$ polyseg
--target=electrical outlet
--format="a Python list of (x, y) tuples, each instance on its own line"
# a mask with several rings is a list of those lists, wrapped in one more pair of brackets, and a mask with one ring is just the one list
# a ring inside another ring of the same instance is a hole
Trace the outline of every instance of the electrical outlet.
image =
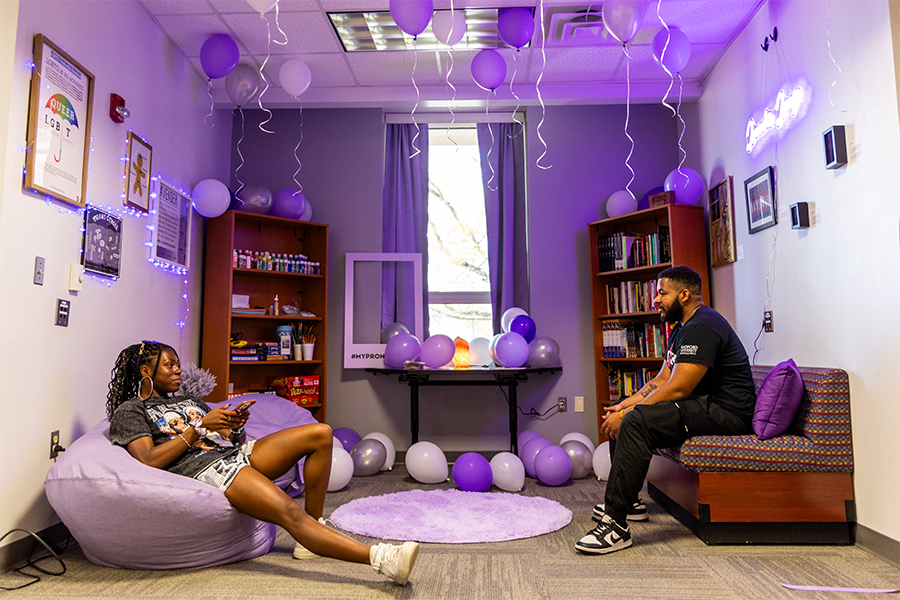
[(33, 281), (34, 285), (43, 285), (44, 280), (45, 266), (45, 259), (42, 257), (35, 257), (35, 263)]
[(765, 332), (774, 332), (773, 318), (772, 311), (764, 311), (764, 328)]
[(574, 412), (584, 412), (584, 396), (574, 396)]
[(567, 409), (567, 401), (566, 397), (558, 397), (558, 406), (559, 412), (565, 412)]
[(70, 300), (57, 299), (57, 308), (55, 325), (67, 328), (69, 319), (70, 304)]
[(59, 447), (60, 432), (58, 430), (51, 432), (50, 437), (50, 459), (56, 459), (59, 453), (58, 447)]

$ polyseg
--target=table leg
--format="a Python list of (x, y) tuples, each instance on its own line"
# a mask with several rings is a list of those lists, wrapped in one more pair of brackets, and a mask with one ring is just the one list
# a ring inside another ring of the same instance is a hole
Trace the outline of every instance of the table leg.
[(509, 392), (509, 419), (510, 443), (511, 451), (518, 457), (517, 430), (517, 415), (518, 411), (517, 404), (517, 383), (514, 381), (510, 381), (508, 386)]
[(410, 403), (411, 425), (411, 443), (414, 444), (418, 442), (419, 426), (419, 386), (417, 382), (410, 382)]

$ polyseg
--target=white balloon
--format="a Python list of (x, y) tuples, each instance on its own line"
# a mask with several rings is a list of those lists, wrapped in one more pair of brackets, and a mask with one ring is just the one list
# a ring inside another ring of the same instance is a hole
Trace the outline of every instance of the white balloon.
[(309, 67), (306, 62), (298, 58), (286, 61), (281, 67), (279, 71), (279, 81), (283, 89), (289, 94), (294, 97), (300, 96), (307, 90), (311, 82), (311, 72)]
[(631, 213), (636, 211), (638, 207), (638, 201), (629, 190), (621, 190), (610, 195), (606, 201), (606, 212), (609, 217), (616, 217)]
[(524, 465), (519, 457), (509, 452), (500, 452), (491, 459), (490, 464), (492, 472), (492, 480), (493, 484), (504, 491), (513, 492), (521, 491), (524, 486), (525, 478), (525, 470)]
[(354, 465), (351, 455), (340, 444), (336, 444), (333, 448), (332, 455), (332, 464), (327, 491), (332, 492), (342, 489), (349, 483), (352, 477), (354, 469)]
[(449, 475), (449, 470), (446, 458), (442, 450), (436, 445), (430, 442), (423, 441), (412, 445), (407, 451), (405, 459), (406, 468), (411, 477), (417, 481), (428, 484), (434, 484), (446, 481)]
[(432, 20), (432, 30), (436, 38), (445, 45), (452, 46), (458, 43), (464, 36), (466, 32), (466, 19), (464, 10), (443, 10), (435, 11)]
[(490, 342), (487, 338), (479, 337), (469, 341), (469, 362), (470, 366), (481, 366), (490, 365), (492, 361), (489, 351)]
[(252, 7), (258, 12), (262, 15), (270, 10), (276, 6), (277, 0), (247, 0), (248, 4)]
[(527, 315), (526, 311), (517, 307), (513, 307), (506, 310), (503, 314), (501, 318), (501, 328), (503, 332), (508, 332), (511, 321), (517, 316), (522, 315)]
[(592, 462), (593, 469), (595, 474), (598, 479), (604, 481), (608, 480), (611, 463), (609, 451), (609, 442), (607, 441), (600, 444), (593, 453)]
[(561, 446), (565, 442), (569, 440), (576, 440), (582, 442), (588, 448), (592, 455), (595, 451), (595, 447), (593, 443), (588, 436), (582, 433), (578, 432), (572, 432), (567, 434), (562, 437), (559, 444)]
[(396, 455), (395, 447), (391, 439), (385, 434), (378, 432), (373, 432), (363, 437), (363, 439), (375, 439), (381, 442), (385, 446), (386, 452), (386, 458), (384, 463), (379, 470), (386, 471), (392, 470), (395, 461)]
[(215, 179), (207, 179), (199, 182), (193, 189), (191, 193), (192, 202), (198, 213), (207, 218), (214, 218), (223, 214), (229, 207), (231, 200), (230, 192), (225, 184)]

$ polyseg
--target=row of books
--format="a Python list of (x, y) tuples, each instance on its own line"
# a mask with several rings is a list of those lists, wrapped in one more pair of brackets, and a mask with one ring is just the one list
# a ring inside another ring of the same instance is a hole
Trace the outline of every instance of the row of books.
[(636, 393), (649, 381), (656, 375), (657, 370), (645, 368), (639, 369), (628, 369), (610, 368), (609, 373), (609, 383), (610, 403), (614, 404)]
[(238, 362), (274, 360), (286, 360), (291, 357), (281, 354), (281, 345), (277, 342), (262, 342), (260, 343), (252, 344), (239, 348), (231, 348), (230, 360), (233, 362)]
[(617, 284), (608, 284), (606, 288), (609, 314), (622, 314), (642, 312), (650, 312), (657, 309), (654, 302), (657, 292), (657, 280), (653, 279), (645, 282), (637, 281), (624, 281)]
[(671, 250), (669, 229), (668, 225), (659, 225), (656, 233), (650, 234), (628, 233), (621, 232), (598, 236), (598, 244), (599, 272), (606, 272), (671, 262)]
[(645, 323), (615, 320), (602, 320), (602, 327), (604, 354), (604, 358), (662, 358), (666, 350), (670, 328), (668, 324)]

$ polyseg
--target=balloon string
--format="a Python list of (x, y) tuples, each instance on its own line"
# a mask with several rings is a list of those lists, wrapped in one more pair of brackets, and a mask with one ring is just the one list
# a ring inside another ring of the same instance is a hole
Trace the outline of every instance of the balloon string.
[(275, 5), (275, 21), (276, 27), (281, 34), (285, 41), (273, 40), (275, 43), (283, 46), (288, 44), (288, 37), (281, 27), (279, 21), (279, 8), (280, 0), (276, 0)]
[(294, 193), (294, 197), (298, 193), (302, 193), (303, 188), (297, 178), (297, 176), (302, 168), (302, 165), (297, 152), (303, 138), (303, 119), (302, 104), (301, 102), (299, 116), (300, 114), (299, 139), (294, 149), (294, 156), (297, 162), (298, 166), (297, 170), (293, 173), (293, 179), (299, 191)]
[(541, 50), (542, 62), (541, 69), (536, 84), (536, 91), (541, 108), (541, 118), (536, 129), (537, 135), (543, 147), (543, 151), (536, 161), (536, 167), (546, 170), (552, 168), (552, 165), (544, 166), (540, 164), (541, 161), (547, 153), (548, 148), (547, 144), (542, 135), (541, 130), (545, 120), (546, 108), (541, 94), (540, 87), (546, 65), (545, 41), (546, 33), (544, 29), (545, 25), (543, 19), (544, 12), (543, 5), (543, 0), (539, 1), (539, 10), (541, 17)]
[[(453, 143), (455, 147), (455, 152), (458, 152), (459, 147), (457, 143), (450, 135), (452, 125), (455, 123), (456, 118), (454, 110), (454, 105), (456, 100), (457, 92), (456, 88), (449, 79), (454, 66), (454, 60), (451, 46), (448, 50), (448, 69), (446, 75), (446, 82), (452, 90), (452, 95), (450, 100), (448, 100), (448, 109), (451, 115), (451, 121), (448, 125), (446, 131), (447, 139)], [(452, 35), (452, 24), (451, 26), (451, 37)], [(451, 4), (451, 11), (452, 9), (452, 2)]]
[(235, 170), (234, 175), (239, 184), (238, 189), (234, 192), (237, 199), (242, 205), (244, 204), (239, 195), (242, 190), (244, 185), (238, 174), (239, 170), (244, 166), (244, 158), (239, 147), (244, 137), (244, 117), (242, 108), (238, 107), (241, 118), (241, 134), (236, 146), (236, 150), (240, 158), (240, 165)]
[(521, 102), (519, 96), (514, 92), (513, 85), (517, 75), (519, 50), (517, 49), (516, 53), (513, 55), (514, 59), (514, 72), (510, 82), (510, 91), (517, 101), (517, 105), (512, 114), (512, 121), (520, 125), (519, 133), (510, 132), (507, 137), (513, 138), (517, 137), (524, 132), (524, 126), (523, 122), (519, 121), (516, 116), (518, 111), (521, 106)]
[(635, 144), (633, 139), (628, 132), (628, 128), (630, 117), (630, 56), (627, 50), (626, 44), (623, 44), (623, 51), (626, 57), (626, 109), (625, 134), (631, 143), (631, 148), (624, 163), (631, 173), (631, 178), (626, 186), (626, 190), (634, 199), (634, 195), (629, 188), (635, 177), (635, 173), (629, 162), (634, 150)]
[(416, 101), (411, 113), (411, 117), (416, 128), (416, 132), (411, 143), (414, 152), (409, 157), (410, 160), (420, 153), (420, 149), (416, 145), (416, 141), (420, 134), (420, 128), (415, 117), (415, 113), (419, 103), (420, 93), (415, 80), (415, 75), (417, 67), (417, 59), (418, 55), (417, 50), (417, 35), (414, 39), (414, 65), (411, 76), (412, 83), (416, 92)]
[(268, 82), (264, 74), (264, 69), (270, 57), (270, 45), (272, 40), (269, 19), (263, 16), (267, 27), (267, 52), (266, 57), (259, 69), (260, 78), (265, 85), (261, 93), (259, 94), (258, 101), (259, 108), (268, 114), (267, 118), (259, 124), (260, 131), (273, 135), (274, 131), (267, 130), (264, 125), (273, 119), (273, 112), (263, 106), (262, 101), (263, 96), (269, 88)]
[(829, 56), (838, 72), (838, 76), (830, 86), (828, 95), (829, 101), (833, 108), (844, 113), (849, 112), (848, 109), (841, 109), (836, 106), (832, 98), (832, 93), (835, 86), (842, 77), (842, 70), (836, 61), (832, 53), (832, 49), (830, 41), (831, 25), (831, 4), (829, 1), (828, 10), (828, 17), (827, 36), (826, 40), (828, 49)]
[(666, 41), (660, 59), (660, 64), (668, 75), (670, 76), (670, 83), (662, 100), (662, 105), (672, 111), (674, 117), (677, 115), (676, 111), (667, 101), (669, 95), (674, 84), (674, 75), (667, 67), (664, 59), (671, 37), (670, 28), (662, 17), (660, 11), (661, 4), (662, 0), (658, 0), (657, 9), (657, 14), (658, 18), (667, 31)]
[(685, 122), (680, 113), (680, 108), (682, 103), (683, 89), (683, 79), (679, 72), (678, 76), (679, 82), (679, 91), (677, 115), (681, 125), (678, 143), (679, 150), (682, 156), (678, 168), (678, 172), (685, 177), (686, 181), (689, 180), (688, 176), (681, 171), (686, 158), (686, 152), (682, 145), (685, 129)]
[(205, 126), (211, 129), (215, 126), (215, 122), (207, 122), (213, 115), (213, 111), (214, 105), (213, 98), (211, 92), (211, 79), (208, 79), (207, 93), (210, 100), (210, 112), (205, 116), (203, 121)]
[(495, 179), (496, 174), (491, 161), (491, 154), (495, 143), (495, 139), (492, 125), (489, 119), (489, 104), (490, 96), (492, 92), (488, 91), (486, 95), (486, 102), (485, 113), (488, 118), (488, 128), (491, 135), (491, 143), (486, 157), (491, 172), (491, 176), (487, 183), (488, 189), (492, 192), (496, 192), (498, 188), (491, 186), (491, 182)]

